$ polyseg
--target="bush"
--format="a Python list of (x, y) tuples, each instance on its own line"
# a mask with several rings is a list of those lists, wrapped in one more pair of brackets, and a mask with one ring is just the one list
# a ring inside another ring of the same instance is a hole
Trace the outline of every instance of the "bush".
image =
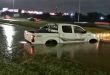
[(47, 24), (47, 22), (43, 21), (39, 22), (27, 21), (12, 21), (0, 20), (1, 23), (9, 23), (17, 25), (26, 26), (27, 27), (38, 28), (40, 26)]

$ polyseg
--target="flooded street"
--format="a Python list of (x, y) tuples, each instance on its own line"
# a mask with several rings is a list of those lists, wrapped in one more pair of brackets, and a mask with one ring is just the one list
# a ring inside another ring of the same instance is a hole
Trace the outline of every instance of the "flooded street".
[[(97, 67), (104, 70), (109, 71), (110, 67), (110, 50), (110, 43), (108, 42), (102, 42), (93, 44), (87, 43), (81, 43), (65, 44), (57, 44), (59, 45), (52, 47), (54, 46), (38, 45), (31, 45), (25, 42), (25, 43), (21, 41), (24, 41), (24, 35), (23, 33), (25, 29), (30, 29), (28, 28), (19, 26), (9, 25), (0, 24), (0, 59), (8, 62), (23, 63), (27, 63), (32, 61), (34, 57), (36, 57), (40, 55), (42, 55), (42, 58), (46, 60), (46, 57), (50, 56), (50, 58), (55, 57), (59, 59), (62, 59), (66, 57), (68, 59), (76, 61), (80, 63), (86, 64), (88, 66), (92, 67), (97, 68)], [(51, 61), (54, 60), (53, 58)]]
[(44, 45), (37, 45), (33, 46), (32, 44), (32, 46), (27, 43), (28, 44), (24, 44), (24, 48), (28, 51), (29, 55), (33, 56), (38, 55), (42, 55), (46, 56), (55, 55), (53, 56), (59, 59), (62, 59), (66, 57), (68, 59), (73, 60), (79, 63), (82, 63), (90, 67), (95, 68), (99, 68), (101, 69), (109, 72), (110, 66), (109, 62), (110, 64), (109, 56), (110, 58), (110, 52), (109, 47), (110, 49), (110, 43), (97, 43), (93, 44), (87, 43), (81, 43), (65, 44), (58, 44), (57, 46), (53, 47), (48, 47)]
[(30, 29), (28, 28), (22, 27), (15, 25), (17, 26), (13, 26), (12, 24), (0, 24), (0, 58), (5, 60), (10, 61), (15, 58), (18, 52), (19, 52), (19, 48), (18, 48), (20, 43), (19, 42), (23, 40), (24, 40), (23, 33), (25, 28), (26, 29)]

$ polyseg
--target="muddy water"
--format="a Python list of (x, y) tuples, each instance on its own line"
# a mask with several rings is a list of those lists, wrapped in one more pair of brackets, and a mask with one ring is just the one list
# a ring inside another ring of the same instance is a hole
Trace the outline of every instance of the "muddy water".
[(17, 55), (18, 51), (19, 53), (19, 47), (18, 49), (19, 43), (20, 41), (24, 40), (24, 38), (23, 33), (25, 29), (30, 29), (28, 28), (19, 26), (15, 25), (17, 26), (10, 24), (0, 24), (0, 59), (2, 59), (6, 61), (12, 61), (12, 59), (14, 59)]
[(80, 63), (86, 64), (88, 66), (96, 67), (96, 68), (98, 67), (104, 70), (105, 70), (109, 71), (110, 67), (110, 43), (108, 42), (102, 42), (93, 44), (87, 43), (81, 43), (65, 44), (57, 44), (59, 45), (52, 47), (54, 46), (38, 45), (31, 45), (27, 43), (24, 44), (24, 42), (21, 43), (21, 41), (24, 41), (23, 33), (25, 29), (27, 29), (29, 30), (30, 28), (23, 27), (15, 25), (7, 25), (1, 24), (0, 27), (0, 59), (1, 59), (8, 62), (14, 62), (18, 63), (27, 62), (29, 60), (33, 60), (33, 56), (34, 57), (38, 55), (42, 55), (46, 56), (50, 55), (50, 58), (52, 57), (51, 55), (55, 55), (53, 56), (59, 59), (61, 59), (66, 56), (68, 58), (66, 59), (74, 60)]
[(90, 67), (94, 68), (98, 68), (109, 72), (110, 66), (110, 59), (109, 61), (110, 57), (110, 43), (106, 42), (102, 42), (93, 44), (87, 43), (82, 43), (66, 44), (58, 44), (57, 46), (53, 47), (48, 47), (44, 45), (30, 45), (27, 43), (28, 44), (24, 44), (25, 51), (26, 49), (30, 56), (34, 55), (33, 56), (33, 57), (37, 55), (48, 55), (46, 56), (53, 54), (54, 54), (55, 57), (59, 59), (61, 59), (66, 56), (67, 58), (68, 59), (76, 61), (79, 63), (82, 63)]

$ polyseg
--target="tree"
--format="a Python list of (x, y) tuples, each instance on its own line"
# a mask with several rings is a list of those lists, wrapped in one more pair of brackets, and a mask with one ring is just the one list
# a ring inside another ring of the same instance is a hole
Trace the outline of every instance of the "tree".
[[(100, 21), (105, 21), (105, 15), (101, 13), (93, 12), (89, 13), (87, 15), (87, 21), (91, 22)], [(104, 17), (104, 19), (100, 19), (100, 17)]]
[(3, 12), (2, 11), (1, 16), (7, 16), (5, 15), (13, 16), (13, 13), (12, 13), (8, 11), (4, 11), (6, 12)]
[(107, 21), (110, 22), (110, 14), (109, 14), (105, 17), (107, 17)]

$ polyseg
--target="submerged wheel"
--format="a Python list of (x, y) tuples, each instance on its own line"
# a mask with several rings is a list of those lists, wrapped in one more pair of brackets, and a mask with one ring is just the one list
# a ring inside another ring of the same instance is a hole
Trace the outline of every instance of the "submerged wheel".
[(89, 39), (89, 43), (97, 43), (99, 41), (95, 39), (91, 39), (90, 41)]
[(47, 47), (48, 46), (56, 46), (57, 45), (57, 41), (55, 40), (49, 40), (45, 43)]

